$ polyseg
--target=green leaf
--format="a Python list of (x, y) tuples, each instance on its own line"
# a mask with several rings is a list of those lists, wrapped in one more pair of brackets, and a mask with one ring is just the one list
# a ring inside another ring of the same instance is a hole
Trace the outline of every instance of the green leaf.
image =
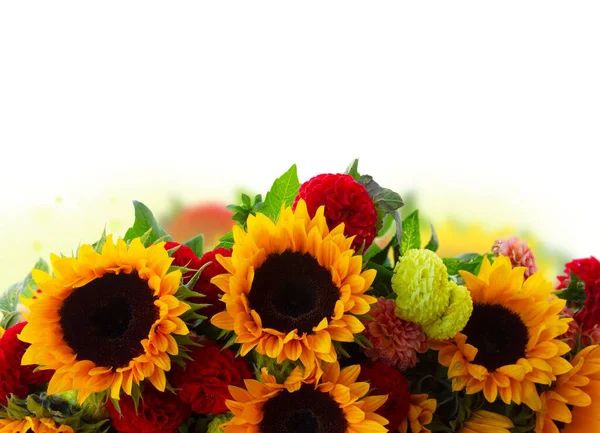
[(578, 278), (573, 272), (571, 272), (569, 281), (568, 286), (564, 289), (555, 291), (555, 293), (558, 297), (567, 301), (567, 306), (574, 309), (579, 309), (583, 308), (584, 303), (587, 298), (585, 291), (585, 283)]
[(202, 257), (203, 254), (204, 238), (203, 234), (200, 234), (182, 244), (186, 246), (187, 246), (192, 249), (192, 250), (197, 257)]
[(358, 181), (360, 177), (360, 175), (357, 170), (359, 161), (358, 159), (354, 159), (354, 160), (351, 165), (347, 168), (346, 173), (347, 174), (351, 175), (354, 179)]
[(448, 275), (458, 275), (459, 271), (466, 271), (471, 273), (476, 274), (483, 260), (484, 256), (476, 253), (467, 253), (451, 258), (444, 258), (442, 259), (448, 271)]
[(150, 209), (142, 203), (137, 201), (133, 201), (135, 213), (135, 218), (133, 226), (128, 229), (124, 237), (124, 241), (130, 241), (135, 238), (141, 237), (149, 231), (150, 231), (146, 242), (152, 243), (162, 238), (168, 241), (172, 241), (172, 239), (168, 233), (159, 225)]
[(290, 206), (292, 205), (296, 196), (297, 196), (300, 185), (297, 174), (297, 168), (295, 164), (280, 177), (275, 180), (270, 190), (267, 194), (263, 205), (260, 211), (275, 221), (283, 205)]
[(223, 248), (230, 249), (233, 247), (234, 243), (233, 231), (229, 230), (231, 231), (228, 232), (223, 236), (219, 239), (219, 244), (214, 248)]
[(418, 210), (416, 210), (408, 216), (402, 223), (402, 237), (400, 249), (401, 254), (404, 255), (408, 249), (419, 249), (421, 246), (420, 231)]
[(387, 188), (383, 188), (376, 183), (371, 175), (363, 175), (358, 180), (358, 182), (364, 185), (377, 208), (377, 205), (384, 213), (390, 213), (401, 208), (404, 204), (399, 194)]
[(439, 246), (439, 241), (434, 227), (433, 224), (430, 224), (431, 230), (431, 237), (429, 241), (425, 247), (424, 248), (431, 251), (435, 252), (438, 250)]

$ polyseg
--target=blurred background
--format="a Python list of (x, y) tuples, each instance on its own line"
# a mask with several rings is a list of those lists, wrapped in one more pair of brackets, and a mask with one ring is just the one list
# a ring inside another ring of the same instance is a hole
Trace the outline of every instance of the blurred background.
[(354, 158), (360, 158), (360, 173), (373, 175), (378, 183), (401, 194), (410, 207), (419, 206), (424, 222), (433, 222), (439, 234), (442, 255), (489, 251), (496, 238), (516, 233), (530, 244), (551, 278), (568, 258), (598, 255), (600, 241), (598, 160), (594, 153), (600, 142), (600, 46), (600, 6), (594, 2), (561, 3), (557, 2), (429, 2), (416, 4), (306, 1), (296, 5), (273, 2), (204, 4), (185, 2), (170, 4), (107, 1), (100, 4), (41, 2), (0, 4), (0, 147), (3, 153), (0, 174), (0, 288), (22, 279), (39, 257), (48, 258), (50, 252), (69, 254), (81, 243), (94, 242), (104, 229), (121, 236), (133, 221), (132, 199), (143, 201), (182, 241), (196, 230), (206, 232), (209, 245), (229, 224), (224, 205), (238, 201), (240, 191), (265, 194), (274, 179), (296, 162), (301, 182), (323, 172), (343, 172)]

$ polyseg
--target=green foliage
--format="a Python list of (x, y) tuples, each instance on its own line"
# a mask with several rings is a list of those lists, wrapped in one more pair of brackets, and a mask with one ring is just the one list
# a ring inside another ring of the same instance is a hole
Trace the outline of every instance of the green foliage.
[(433, 224), (430, 224), (431, 230), (431, 237), (429, 241), (425, 247), (424, 248), (432, 251), (435, 252), (438, 250), (439, 246), (439, 241), (434, 227)]
[(474, 253), (467, 253), (451, 258), (443, 258), (442, 260), (447, 268), (449, 276), (458, 275), (460, 270), (466, 271), (476, 275), (478, 272), (485, 256), (480, 254)]
[[(29, 272), (26, 276), (23, 281), (14, 284), (5, 291), (0, 297), (0, 326), (7, 329), (13, 326), (19, 322), (21, 313), (17, 309), (20, 303), (20, 296), (30, 299), (36, 292), (38, 287), (32, 276), (32, 272)], [(32, 269), (38, 269), (49, 273), (49, 266), (47, 262), (40, 258), (35, 264)]]
[(135, 238), (143, 236), (147, 234), (146, 242), (151, 243), (161, 240), (173, 241), (168, 233), (161, 227), (148, 207), (142, 203), (137, 201), (133, 201), (135, 213), (135, 218), (133, 226), (128, 229), (124, 237), (124, 241), (130, 241)]
[(417, 209), (406, 218), (402, 223), (402, 238), (400, 248), (400, 252), (402, 256), (410, 249), (419, 249), (421, 246), (420, 230), (419, 219), (419, 214)]
[(568, 286), (564, 289), (559, 290), (554, 292), (558, 297), (567, 301), (567, 307), (577, 310), (583, 308), (584, 303), (588, 296), (585, 293), (585, 284), (571, 271)]
[(360, 179), (360, 175), (358, 171), (358, 166), (359, 160), (355, 158), (351, 165), (347, 168), (346, 173), (353, 177), (354, 179), (358, 181)]
[(259, 211), (275, 221), (278, 216), (282, 206), (291, 206), (297, 196), (300, 185), (297, 174), (297, 168), (295, 164), (281, 176), (275, 180), (270, 190), (267, 194), (263, 205)]
[(60, 425), (67, 425), (73, 428), (74, 431), (82, 433), (103, 433), (108, 431), (110, 427), (107, 415), (102, 419), (95, 418), (91, 416), (89, 411), (64, 399), (57, 395), (49, 396), (45, 393), (38, 394), (30, 394), (24, 399), (19, 399), (13, 395), (9, 398), (6, 406), (0, 410), (0, 418), (4, 419), (19, 420), (28, 416), (38, 418), (50, 418)]
[(404, 204), (399, 194), (389, 189), (381, 187), (378, 183), (374, 181), (372, 176), (368, 175), (362, 175), (357, 181), (364, 186), (373, 202), (378, 216), (376, 231), (379, 232), (383, 224), (383, 219), (386, 214), (392, 214), (402, 207)]
[(233, 231), (230, 230), (230, 231), (220, 238), (218, 245), (214, 248), (224, 248), (229, 249), (233, 248), (234, 242)]
[(245, 228), (247, 220), (250, 215), (254, 215), (264, 206), (264, 202), (262, 200), (262, 195), (259, 194), (255, 196), (253, 200), (246, 194), (242, 193), (241, 197), (242, 201), (242, 205), (228, 205), (227, 209), (234, 212), (232, 219), (240, 225)]
[(187, 246), (192, 249), (192, 250), (197, 257), (202, 257), (203, 253), (204, 253), (203, 249), (204, 249), (204, 234), (200, 234), (185, 242), (183, 245)]

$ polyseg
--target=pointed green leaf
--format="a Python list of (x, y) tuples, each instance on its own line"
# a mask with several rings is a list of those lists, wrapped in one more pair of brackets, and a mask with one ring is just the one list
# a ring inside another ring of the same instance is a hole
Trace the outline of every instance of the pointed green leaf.
[(200, 234), (182, 244), (189, 247), (190, 247), (194, 253), (197, 257), (202, 257), (203, 253), (204, 241), (204, 234)]
[(346, 173), (347, 174), (351, 175), (354, 179), (358, 181), (360, 177), (360, 175), (358, 172), (358, 166), (359, 160), (355, 158), (351, 165), (347, 168)]
[(419, 219), (418, 210), (416, 210), (408, 216), (402, 223), (402, 240), (400, 250), (402, 255), (404, 255), (408, 249), (419, 249), (421, 244), (420, 234)]
[(439, 243), (435, 229), (433, 225), (434, 224), (430, 224), (431, 230), (431, 237), (429, 241), (425, 247), (424, 248), (432, 251), (435, 252), (437, 251), (439, 247)]
[(140, 237), (150, 230), (147, 241), (152, 243), (157, 241), (158, 239), (163, 238), (168, 241), (172, 241), (172, 239), (168, 233), (159, 225), (150, 209), (142, 203), (137, 201), (133, 201), (135, 213), (135, 218), (133, 226), (127, 230), (124, 240), (129, 241), (137, 237)]
[(294, 163), (291, 168), (280, 177), (275, 180), (269, 192), (267, 193), (264, 204), (261, 209), (261, 212), (275, 221), (278, 216), (282, 205), (291, 206), (297, 196), (300, 185), (298, 178), (296, 165)]

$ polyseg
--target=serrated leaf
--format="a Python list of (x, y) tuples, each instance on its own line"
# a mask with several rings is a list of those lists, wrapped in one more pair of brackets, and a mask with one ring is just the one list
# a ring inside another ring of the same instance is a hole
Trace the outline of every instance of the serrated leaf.
[(402, 223), (402, 237), (400, 249), (402, 255), (404, 255), (408, 249), (419, 249), (421, 245), (420, 233), (419, 220), (418, 210), (416, 210), (408, 216)]
[(399, 194), (389, 189), (381, 187), (378, 183), (374, 181), (372, 176), (368, 175), (363, 175), (358, 180), (359, 183), (363, 184), (373, 201), (376, 207), (378, 206), (386, 213), (390, 213), (401, 208), (404, 204)]
[(441, 258), (447, 268), (449, 276), (458, 275), (459, 271), (466, 271), (476, 275), (478, 269), (481, 265), (484, 256), (476, 253), (467, 253), (451, 258)]
[(186, 246), (187, 246), (192, 249), (192, 250), (197, 257), (202, 257), (203, 253), (204, 243), (204, 234), (200, 234), (182, 244)]
[(431, 251), (435, 252), (438, 250), (439, 246), (439, 241), (434, 227), (433, 224), (430, 224), (431, 230), (431, 237), (429, 241), (425, 247), (424, 248)]
[(355, 158), (351, 165), (347, 168), (346, 173), (353, 177), (354, 179), (358, 181), (360, 177), (360, 175), (358, 172), (358, 164), (359, 162), (358, 157), (356, 160)]
[(297, 174), (297, 168), (294, 163), (284, 174), (275, 180), (270, 190), (267, 194), (263, 205), (260, 212), (275, 220), (276, 220), (283, 205), (288, 206), (292, 205), (298, 193), (300, 185)]
[(142, 203), (134, 200), (133, 202), (135, 214), (135, 218), (133, 226), (128, 229), (124, 237), (124, 241), (130, 241), (135, 238), (141, 237), (149, 231), (147, 241), (151, 243), (156, 241), (162, 238), (168, 241), (172, 241), (171, 237), (158, 223), (150, 209)]

